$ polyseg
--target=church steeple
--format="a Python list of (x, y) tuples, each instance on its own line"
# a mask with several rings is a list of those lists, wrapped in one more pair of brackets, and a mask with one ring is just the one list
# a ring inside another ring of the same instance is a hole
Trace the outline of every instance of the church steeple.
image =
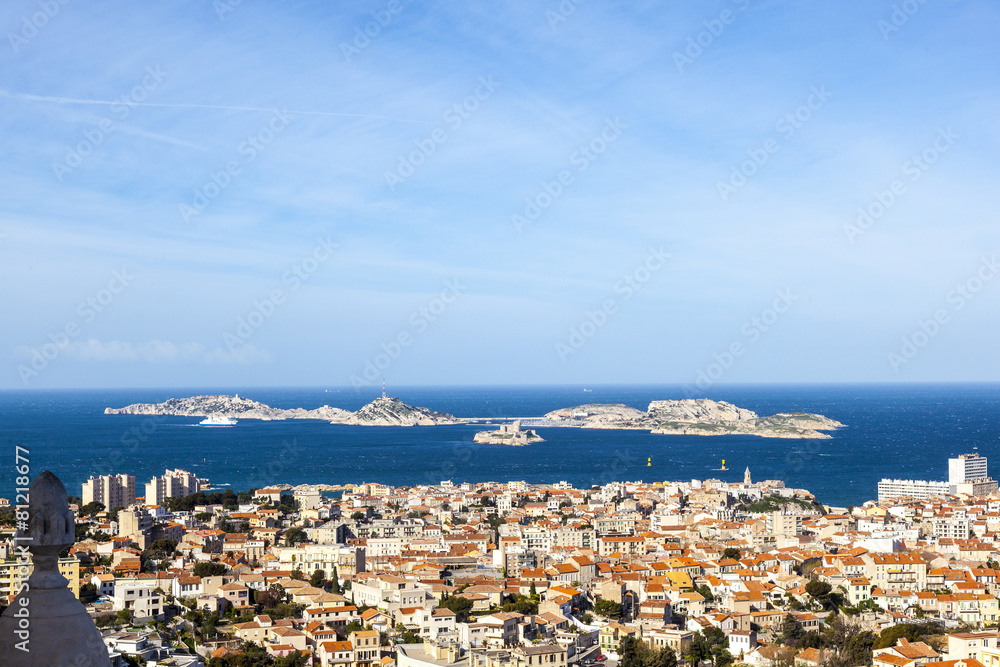
[(748, 486), (752, 484), (751, 479), (751, 474), (748, 466), (745, 471), (744, 478), (744, 484)]

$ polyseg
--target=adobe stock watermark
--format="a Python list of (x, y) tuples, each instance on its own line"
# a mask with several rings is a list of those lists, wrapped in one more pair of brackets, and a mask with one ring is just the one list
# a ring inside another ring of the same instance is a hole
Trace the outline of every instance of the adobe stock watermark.
[(282, 275), (281, 281), (286, 287), (272, 289), (264, 298), (255, 300), (249, 313), (244, 317), (238, 317), (234, 331), (223, 333), (223, 341), (231, 354), (236, 355), (240, 347), (247, 343), (253, 335), (286, 301), (288, 293), (296, 291), (318, 271), (322, 265), (331, 259), (338, 245), (331, 240), (331, 235), (319, 239), (316, 245), (309, 254), (292, 264)]
[(135, 279), (133, 275), (129, 274), (128, 269), (124, 268), (112, 272), (112, 276), (105, 287), (80, 302), (76, 309), (77, 319), (70, 320), (60, 329), (48, 334), (49, 341), (37, 347), (20, 351), (29, 359), (28, 364), (18, 364), (17, 371), (25, 387), (29, 384), (30, 380), (37, 377), (70, 346), (71, 341), (79, 336), (83, 329), (82, 325), (91, 323), (114, 302), (117, 298)]
[[(408, 153), (399, 155), (397, 167), (394, 171), (385, 170), (384, 175), (386, 183), (392, 192), (407, 179), (435, 153), (439, 145), (445, 144), (449, 137), (449, 129), (437, 127), (425, 138), (414, 141), (415, 148)], [(501, 85), (493, 79), (493, 75), (478, 77), (478, 84), (471, 94), (458, 103), (454, 104), (443, 113), (442, 118), (452, 132), (457, 130), (479, 109), (481, 104), (490, 98)]]
[(567, 21), (569, 17), (575, 13), (578, 7), (584, 4), (585, 0), (560, 0), (555, 9), (546, 10), (545, 15), (547, 21), (550, 28), (555, 31), (558, 25)]
[(620, 305), (628, 301), (648, 283), (654, 274), (664, 267), (671, 256), (661, 248), (649, 248), (647, 257), (639, 266), (615, 283), (613, 287), (614, 293), (621, 296), (604, 300), (598, 308), (592, 311), (588, 309), (580, 323), (570, 328), (566, 341), (555, 342), (555, 351), (564, 364), (568, 357), (575, 354), (618, 312)]
[(888, 40), (891, 34), (899, 31), (910, 19), (914, 15), (926, 4), (927, 0), (904, 0), (901, 3), (892, 5), (892, 11), (888, 20), (881, 19), (877, 22), (877, 26), (884, 40)]
[(106, 468), (107, 474), (113, 474), (136, 455), (141, 445), (146, 444), (158, 430), (159, 425), (167, 419), (165, 415), (146, 415), (140, 423), (123, 432), (119, 440), (121, 447), (117, 448), (109, 454)]
[[(511, 214), (510, 219), (516, 231), (520, 234), (524, 227), (538, 219), (544, 211), (550, 208), (565, 192), (567, 188), (575, 182), (574, 172), (568, 168), (559, 171), (551, 181), (543, 180), (535, 194), (525, 198), (525, 206), (521, 211)], [(609, 146), (620, 138), (627, 125), (616, 116), (614, 119), (607, 119), (601, 131), (587, 143), (581, 145), (572, 152), (569, 158), (569, 163), (579, 173), (586, 172), (595, 161), (606, 152)]]
[(221, 195), (232, 183), (235, 178), (242, 173), (243, 168), (251, 163), (275, 140), (276, 136), (284, 131), (295, 117), (286, 110), (275, 110), (270, 120), (255, 133), (250, 135), (236, 146), (236, 157), (217, 170), (209, 172), (209, 178), (202, 186), (194, 188), (190, 203), (184, 202), (179, 203), (179, 212), (183, 222), (188, 222), (205, 211), (210, 203)]
[(449, 479), (467, 469), (468, 464), (483, 445), (473, 442), (456, 442), (451, 446), (450, 456), (440, 458), (440, 465), (424, 473), (425, 483), (429, 486), (436, 486), (444, 479)]
[(276, 457), (265, 463), (255, 459), (255, 464), (245, 475), (241, 474), (248, 488), (265, 488), (275, 483), (281, 482), (283, 476), (302, 455), (302, 447), (295, 436), (283, 440), (281, 448)]
[(684, 385), (686, 397), (691, 398), (703, 396), (705, 391), (721, 379), (724, 375), (751, 346), (760, 340), (764, 333), (769, 332), (782, 316), (790, 310), (792, 306), (799, 298), (789, 288), (775, 291), (775, 297), (771, 304), (743, 323), (740, 328), (741, 337), (735, 339), (720, 352), (713, 353), (713, 362), (704, 368), (697, 371), (694, 385)]
[(629, 474), (642, 462), (630, 449), (616, 449), (612, 454), (610, 463), (605, 467), (602, 473), (592, 480), (597, 486), (603, 486), (615, 482), (620, 482)]
[(380, 345), (382, 351), (366, 360), (361, 374), (352, 374), (349, 379), (355, 390), (372, 385), (393, 362), (400, 357), (403, 351), (414, 343), (415, 337), (424, 332), (445, 313), (448, 309), (468, 288), (457, 279), (445, 280), (444, 288), (435, 298), (411, 313), (407, 320), (408, 326), (400, 331), (396, 336)]
[(213, 0), (213, 7), (220, 21), (224, 21), (227, 15), (233, 12), (239, 6), (243, 4), (243, 0)]
[[(740, 163), (731, 167), (729, 180), (725, 181), (718, 181), (716, 186), (723, 203), (727, 200), (748, 182), (770, 159), (781, 147), (780, 139), (769, 137), (758, 147), (748, 149), (747, 154), (748, 158)], [(787, 141), (810, 120), (816, 112), (834, 95), (825, 88), (825, 83), (818, 86), (812, 86), (806, 100), (793, 111), (785, 114), (774, 122), (775, 130)]]
[(20, 30), (16, 32), (8, 32), (8, 39), (12, 49), (15, 54), (31, 40), (59, 14), (63, 6), (67, 5), (72, 0), (39, 0), (37, 5), (40, 10), (22, 17)]
[(75, 170), (113, 133), (152, 92), (156, 90), (168, 75), (159, 67), (146, 66), (146, 76), (126, 94), (113, 100), (109, 109), (114, 116), (101, 118), (94, 127), (83, 130), (83, 139), (73, 146), (66, 146), (66, 154), (62, 161), (53, 162), (52, 169), (58, 181), (62, 182), (64, 177)]
[[(907, 192), (906, 182), (901, 179), (894, 179), (886, 189), (873, 192), (873, 200), (868, 205), (857, 210), (857, 217), (854, 223), (844, 223), (843, 230), (848, 241), (852, 246), (857, 240), (892, 208), (899, 198)], [(949, 127), (945, 129), (939, 128), (935, 139), (930, 145), (904, 162), (901, 167), (902, 174), (908, 177), (911, 183), (918, 181), (954, 144), (959, 135)]]
[[(694, 35), (688, 37), (686, 45), (683, 51), (675, 51), (672, 56), (679, 73), (683, 74), (686, 67), (692, 64), (724, 33), (728, 26), (735, 22), (738, 14), (731, 9), (727, 9), (721, 11), (717, 17), (706, 19), (701, 24), (705, 27)], [(732, 0), (739, 12), (745, 11), (750, 4), (750, 0)]]
[(379, 37), (384, 29), (388, 27), (393, 21), (394, 17), (400, 13), (408, 3), (401, 0), (388, 0), (384, 9), (377, 10), (370, 12), (373, 20), (368, 21), (362, 26), (355, 27), (353, 40), (349, 42), (340, 42), (339, 47), (346, 61), (350, 63), (353, 57), (361, 54), (361, 52), (369, 47), (373, 40)]
[(929, 319), (918, 320), (916, 328), (902, 338), (898, 349), (887, 353), (887, 361), (894, 372), (899, 372), (900, 368), (914, 359), (942, 330), (951, 320), (952, 315), (960, 311), (973, 300), (1000, 271), (1000, 265), (996, 253), (990, 257), (982, 258), (980, 266), (969, 278), (953, 287), (946, 295), (945, 300), (947, 307), (938, 308)]

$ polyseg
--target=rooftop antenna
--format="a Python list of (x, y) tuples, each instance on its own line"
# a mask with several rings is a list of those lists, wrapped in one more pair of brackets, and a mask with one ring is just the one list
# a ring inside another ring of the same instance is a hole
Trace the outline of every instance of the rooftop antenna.
[(382, 397), (384, 400), (386, 397), (386, 391), (385, 378), (383, 378)]

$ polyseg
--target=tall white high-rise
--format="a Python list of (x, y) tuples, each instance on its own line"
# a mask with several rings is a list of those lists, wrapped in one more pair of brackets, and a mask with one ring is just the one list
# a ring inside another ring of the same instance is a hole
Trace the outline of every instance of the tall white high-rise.
[(188, 496), (200, 491), (200, 483), (197, 476), (187, 471), (176, 469), (174, 470), (167, 470), (163, 476), (154, 478), (145, 485), (145, 504), (150, 505), (159, 505), (164, 503), (167, 498)]
[(83, 506), (92, 502), (100, 502), (108, 511), (118, 508), (127, 507), (135, 502), (135, 476), (122, 474), (113, 476), (107, 475), (96, 478), (92, 477), (83, 483), (81, 498)]
[(949, 483), (956, 484), (973, 480), (984, 479), (988, 477), (987, 468), (987, 457), (982, 457), (976, 453), (970, 454), (963, 454), (956, 458), (949, 458)]

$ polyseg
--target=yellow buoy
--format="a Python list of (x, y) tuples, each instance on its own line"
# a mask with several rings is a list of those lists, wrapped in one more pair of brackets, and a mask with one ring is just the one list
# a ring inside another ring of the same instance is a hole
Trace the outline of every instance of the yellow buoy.
[(649, 457), (647, 462), (647, 466), (651, 466), (651, 457)]
[(725, 461), (725, 459), (722, 459), (721, 471), (722, 470), (726, 470)]

